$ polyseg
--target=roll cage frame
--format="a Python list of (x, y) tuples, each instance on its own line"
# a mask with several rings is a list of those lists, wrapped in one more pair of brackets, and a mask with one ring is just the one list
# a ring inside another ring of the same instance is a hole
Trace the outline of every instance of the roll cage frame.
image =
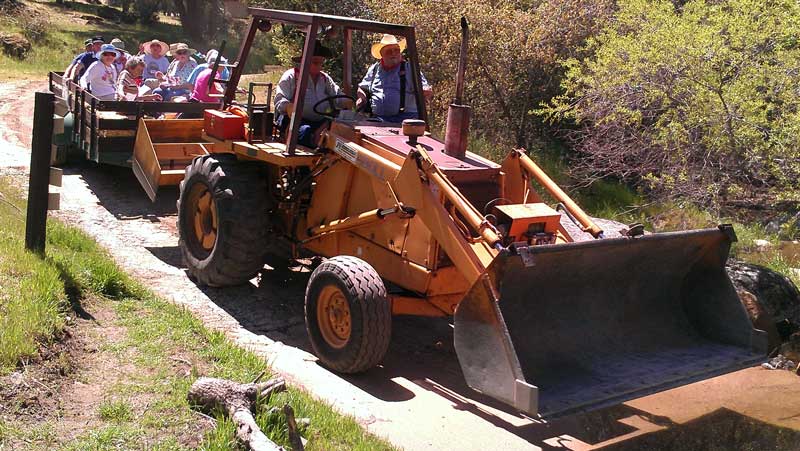
[(251, 17), (247, 34), (241, 45), (236, 63), (232, 65), (232, 74), (227, 82), (224, 97), (224, 107), (230, 106), (233, 102), (238, 84), (255, 37), (258, 31), (268, 32), (275, 23), (297, 26), (305, 32), (305, 38), (302, 57), (299, 68), (300, 76), (294, 92), (294, 110), (291, 116), (286, 145), (286, 153), (294, 156), (297, 145), (298, 135), (304, 104), (304, 96), (300, 94), (305, 92), (317, 33), (320, 27), (330, 26), (336, 28), (341, 28), (344, 42), (343, 61), (343, 89), (346, 94), (354, 98), (356, 93), (353, 82), (352, 53), (352, 31), (392, 34), (406, 39), (408, 56), (410, 61), (411, 73), (420, 119), (427, 120), (427, 113), (423, 96), (415, 32), (414, 27), (410, 26), (331, 15), (257, 8), (248, 8), (248, 12)]

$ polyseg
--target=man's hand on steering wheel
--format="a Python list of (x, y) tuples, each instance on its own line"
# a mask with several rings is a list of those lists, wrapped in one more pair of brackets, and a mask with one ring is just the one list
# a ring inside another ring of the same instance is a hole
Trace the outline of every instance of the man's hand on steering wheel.
[[(331, 119), (335, 119), (341, 110), (352, 108), (352, 107), (357, 100), (351, 96), (343, 94), (336, 94), (338, 95), (327, 96), (316, 103), (313, 107), (313, 111), (319, 115)], [(346, 99), (348, 100), (347, 104), (340, 108), (336, 104), (337, 99)], [(329, 104), (329, 108), (324, 112), (319, 110), (318, 107), (325, 103)]]

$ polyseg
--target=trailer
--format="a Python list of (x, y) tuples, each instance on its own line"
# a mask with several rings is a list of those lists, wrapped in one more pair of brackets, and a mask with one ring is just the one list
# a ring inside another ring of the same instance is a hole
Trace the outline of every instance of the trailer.
[(191, 102), (186, 103), (131, 101), (112, 101), (99, 99), (73, 81), (65, 79), (62, 72), (49, 72), (48, 77), (48, 90), (56, 95), (55, 128), (57, 132), (51, 160), (54, 165), (63, 165), (69, 160), (86, 160), (101, 164), (126, 167), (133, 167), (134, 146), (141, 120), (151, 118), (170, 118), (180, 113), (200, 114), (207, 109), (218, 108), (220, 104)]

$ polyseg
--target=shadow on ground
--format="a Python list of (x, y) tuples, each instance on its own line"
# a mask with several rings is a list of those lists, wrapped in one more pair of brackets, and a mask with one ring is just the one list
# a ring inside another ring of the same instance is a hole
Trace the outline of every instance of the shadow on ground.
[[(396, 317), (393, 323), (392, 344), (382, 365), (363, 374), (343, 376), (349, 382), (375, 397), (388, 402), (399, 402), (411, 399), (416, 394), (392, 380), (401, 377), (447, 400), (454, 410), (468, 411), (499, 428), (504, 429), (545, 450), (570, 449), (576, 441), (612, 450), (669, 449), (674, 450), (745, 449), (800, 450), (800, 432), (768, 424), (723, 407), (683, 425), (624, 404), (586, 413), (575, 414), (547, 422), (528, 422), (503, 404), (474, 392), (466, 385), (454, 351), (451, 321), (443, 319), (412, 317)], [(303, 311), (304, 293), (311, 269), (300, 265), (286, 269), (266, 269), (248, 284), (221, 289), (200, 287), (210, 300), (233, 317), (248, 331), (311, 352), (305, 329)], [(129, 169), (86, 164), (65, 169), (65, 174), (81, 174), (103, 206), (119, 220), (141, 220), (172, 223), (174, 231), (176, 188), (168, 187), (160, 193), (156, 203), (151, 203)], [(177, 230), (174, 246), (147, 248), (153, 255), (173, 267), (184, 269), (177, 243)], [(624, 420), (634, 417), (648, 424), (655, 432), (644, 433)], [(512, 424), (490, 408), (521, 420)]]
[(130, 168), (105, 165), (100, 166), (89, 162), (85, 162), (64, 167), (64, 175), (80, 175), (90, 188), (100, 204), (104, 207), (119, 220), (129, 220), (144, 219), (153, 222), (161, 222), (166, 217), (173, 217), (177, 215), (176, 202), (178, 195), (178, 190), (176, 186), (169, 186), (161, 187), (155, 202), (151, 202)]

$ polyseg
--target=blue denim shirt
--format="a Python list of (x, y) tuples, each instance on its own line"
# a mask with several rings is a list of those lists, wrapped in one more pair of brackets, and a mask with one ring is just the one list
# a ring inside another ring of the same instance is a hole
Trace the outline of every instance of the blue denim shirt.
[[(384, 70), (380, 62), (373, 64), (359, 84), (359, 88), (370, 94), (370, 104), (373, 114), (379, 116), (394, 116), (399, 113), (400, 103), (400, 78), (399, 73), (401, 65), (406, 65), (406, 87), (405, 113), (418, 113), (411, 68), (407, 62), (403, 60), (403, 63), (388, 71)], [(424, 75), (420, 73), (423, 89), (429, 86)]]

